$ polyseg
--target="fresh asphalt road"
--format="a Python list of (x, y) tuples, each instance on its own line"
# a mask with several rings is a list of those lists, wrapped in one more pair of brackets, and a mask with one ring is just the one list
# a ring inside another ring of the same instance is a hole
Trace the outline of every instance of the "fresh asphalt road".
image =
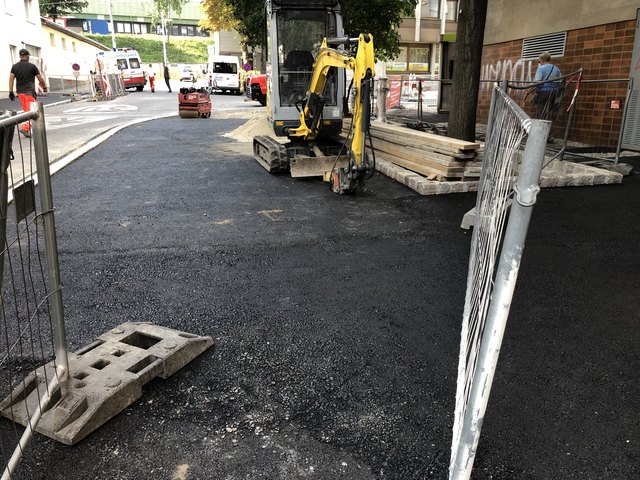
[[(270, 175), (222, 134), (244, 123), (242, 119), (216, 118), (207, 119), (164, 118), (128, 127), (53, 176), (53, 184), (68, 341), (74, 351), (123, 321), (146, 321), (214, 338), (216, 345), (171, 378), (148, 383), (142, 399), (72, 448), (38, 435), (28, 446), (16, 479), (388, 479), (445, 479), (449, 457), (459, 343), (470, 235), (459, 227), (462, 216), (475, 203), (475, 194), (423, 197), (378, 173), (358, 195), (336, 196), (320, 181)], [(640, 477), (639, 330), (640, 292), (638, 287), (640, 204), (640, 183), (634, 174), (621, 185), (543, 190), (536, 206), (476, 461), (474, 479), (629, 479)]]
[[(56, 104), (46, 105), (51, 98), (44, 97), (48, 147), (50, 161), (54, 162), (75, 151), (110, 130), (125, 125), (176, 114), (178, 109), (178, 90), (181, 84), (173, 82), (173, 92), (169, 93), (164, 83), (159, 84), (154, 94), (147, 88), (141, 92), (129, 91), (123, 96), (107, 101), (97, 101), (86, 100), (75, 102), (57, 104), (63, 97), (56, 97)], [(260, 106), (257, 102), (244, 101), (244, 96), (218, 94), (211, 95), (213, 108), (217, 111), (238, 110), (254, 110)], [(22, 148), (28, 157), (30, 142), (21, 137), (15, 136), (13, 144), (14, 151), (18, 151)], [(11, 102), (3, 97), (0, 101), (0, 110), (9, 109), (20, 109), (19, 101)]]

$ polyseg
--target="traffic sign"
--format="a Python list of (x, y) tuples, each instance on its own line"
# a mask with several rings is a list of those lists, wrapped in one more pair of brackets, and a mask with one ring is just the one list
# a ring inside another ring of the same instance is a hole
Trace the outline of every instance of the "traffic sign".
[(76, 63), (75, 62), (72, 66), (72, 68), (75, 72), (79, 72), (80, 68), (80, 65)]

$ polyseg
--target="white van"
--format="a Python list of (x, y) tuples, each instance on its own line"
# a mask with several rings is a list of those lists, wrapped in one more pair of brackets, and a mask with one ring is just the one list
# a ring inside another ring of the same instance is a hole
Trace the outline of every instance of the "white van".
[(233, 92), (237, 94), (241, 94), (240, 69), (240, 61), (237, 56), (221, 55), (210, 55), (208, 62), (208, 81), (210, 90), (219, 90), (223, 92)]

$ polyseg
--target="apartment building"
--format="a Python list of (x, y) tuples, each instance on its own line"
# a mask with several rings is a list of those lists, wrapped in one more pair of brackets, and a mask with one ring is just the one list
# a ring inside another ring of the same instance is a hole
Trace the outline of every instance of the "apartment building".
[(43, 38), (41, 31), (41, 24), (38, 0), (5, 0), (0, 2), (0, 45), (5, 45), (0, 50), (0, 91), (7, 92), (9, 87), (8, 82), (11, 66), (19, 60), (18, 50), (25, 48), (31, 53), (30, 61), (39, 66), (41, 65)]

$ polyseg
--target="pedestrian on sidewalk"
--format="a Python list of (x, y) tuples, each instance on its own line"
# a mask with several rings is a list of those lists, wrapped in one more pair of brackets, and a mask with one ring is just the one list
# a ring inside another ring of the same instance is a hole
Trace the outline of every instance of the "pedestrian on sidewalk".
[(167, 64), (163, 64), (164, 69), (163, 72), (164, 77), (169, 93), (171, 93), (172, 92), (170, 84), (170, 75), (169, 68)]
[(537, 119), (543, 119), (552, 120), (557, 112), (556, 99), (560, 83), (550, 81), (559, 79), (562, 75), (560, 69), (555, 65), (551, 63), (551, 57), (550, 52), (546, 51), (539, 55), (539, 65), (536, 71), (534, 79), (535, 82), (549, 81), (548, 83), (543, 83), (536, 86), (534, 97), (534, 103), (537, 108)]
[[(14, 82), (16, 82), (16, 91), (24, 112), (29, 112), (31, 103), (37, 98), (37, 94), (35, 84), (36, 77), (43, 92), (47, 92), (47, 88), (44, 79), (36, 65), (29, 62), (30, 53), (24, 48), (19, 51), (20, 60), (12, 66), (9, 79), (9, 97), (11, 101), (15, 101), (14, 86)], [(31, 137), (31, 125), (29, 121), (20, 124), (19, 131), (27, 137)]]
[(155, 72), (152, 66), (152, 64), (149, 64), (149, 68), (148, 73), (147, 71), (151, 92), (154, 93), (155, 91)]

